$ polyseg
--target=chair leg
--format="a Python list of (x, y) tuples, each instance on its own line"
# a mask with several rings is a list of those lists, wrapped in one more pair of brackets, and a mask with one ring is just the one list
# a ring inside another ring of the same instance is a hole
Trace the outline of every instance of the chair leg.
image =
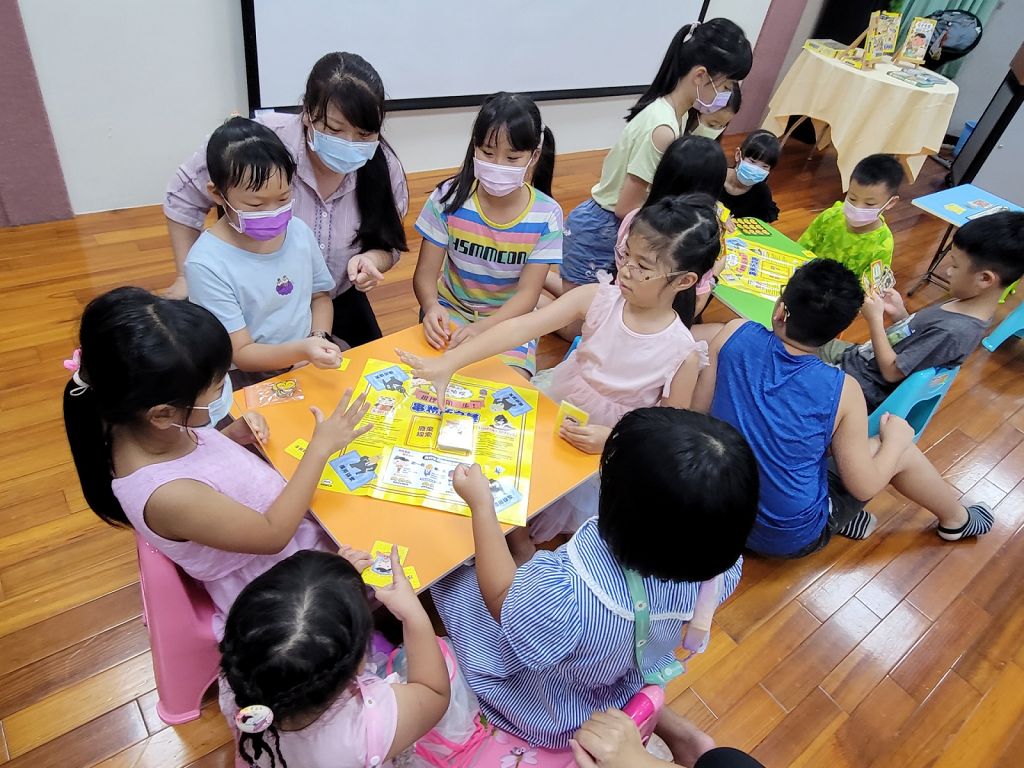
[(1021, 336), (1024, 330), (1020, 329), (1014, 329), (1004, 322), (997, 327), (994, 332), (987, 337), (982, 342), (983, 346), (992, 353), (1004, 342), (1012, 336)]

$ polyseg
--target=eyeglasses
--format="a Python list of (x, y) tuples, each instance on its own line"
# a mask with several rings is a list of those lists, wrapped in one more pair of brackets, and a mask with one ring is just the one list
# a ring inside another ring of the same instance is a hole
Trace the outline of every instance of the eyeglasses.
[(677, 271), (664, 274), (655, 274), (653, 270), (642, 267), (634, 261), (627, 259), (624, 254), (617, 251), (615, 255), (615, 261), (618, 272), (622, 273), (629, 279), (636, 280), (640, 282), (644, 282), (659, 278), (664, 278), (668, 279), (690, 270)]

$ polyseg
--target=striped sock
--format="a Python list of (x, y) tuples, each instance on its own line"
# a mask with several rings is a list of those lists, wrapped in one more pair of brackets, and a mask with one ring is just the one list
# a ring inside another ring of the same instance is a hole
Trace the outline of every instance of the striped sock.
[(847, 538), (858, 540), (866, 539), (876, 529), (878, 521), (877, 517), (862, 508), (838, 533)]
[(979, 536), (989, 532), (994, 524), (994, 515), (990, 507), (983, 502), (965, 507), (969, 518), (964, 525), (956, 529), (946, 528), (940, 525), (937, 530), (938, 535), (943, 539), (949, 541), (955, 541), (971, 537)]

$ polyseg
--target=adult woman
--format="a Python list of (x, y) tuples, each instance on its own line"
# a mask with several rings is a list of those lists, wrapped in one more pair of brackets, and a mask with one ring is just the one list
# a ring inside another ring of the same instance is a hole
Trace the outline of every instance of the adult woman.
[[(270, 113), (256, 118), (276, 132), (297, 161), (293, 187), (294, 214), (313, 229), (336, 285), (331, 292), (334, 306), (333, 334), (354, 346), (382, 337), (381, 332), (366, 295), (398, 260), (400, 252), (407, 249), (402, 220), (408, 208), (408, 193), (404, 171), (395, 153), (380, 134), (384, 113), (384, 89), (378, 74), (369, 63), (356, 54), (337, 52), (324, 55), (313, 67), (308, 78), (300, 115)], [(180, 166), (168, 185), (164, 208), (179, 276), (164, 294), (172, 298), (186, 298), (188, 289), (182, 271), (186, 255), (199, 236), (206, 214), (215, 203), (210, 196), (205, 144), (192, 158)]]

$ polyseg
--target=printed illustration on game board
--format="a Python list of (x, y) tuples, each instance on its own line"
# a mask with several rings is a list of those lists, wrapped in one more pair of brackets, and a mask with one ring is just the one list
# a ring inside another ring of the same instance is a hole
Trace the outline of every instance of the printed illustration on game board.
[(732, 236), (725, 239), (726, 252), (725, 266), (719, 276), (722, 284), (743, 292), (753, 294), (773, 301), (779, 298), (783, 289), (798, 267), (814, 256), (807, 250), (801, 257), (761, 244), (756, 244), (741, 237)]
[(375, 424), (371, 431), (352, 442), (345, 453), (331, 458), (320, 481), (321, 487), (336, 492), (362, 495), (468, 515), (470, 510), (452, 488), (451, 479), (459, 463), (479, 463), (490, 483), (499, 521), (524, 526), (526, 518), (538, 394), (533, 390), (460, 376), (454, 378), (448, 388), (444, 415), (440, 414), (432, 383), (412, 377), (408, 367), (371, 358), (366, 364), (361, 377), (371, 408), (364, 419)]

